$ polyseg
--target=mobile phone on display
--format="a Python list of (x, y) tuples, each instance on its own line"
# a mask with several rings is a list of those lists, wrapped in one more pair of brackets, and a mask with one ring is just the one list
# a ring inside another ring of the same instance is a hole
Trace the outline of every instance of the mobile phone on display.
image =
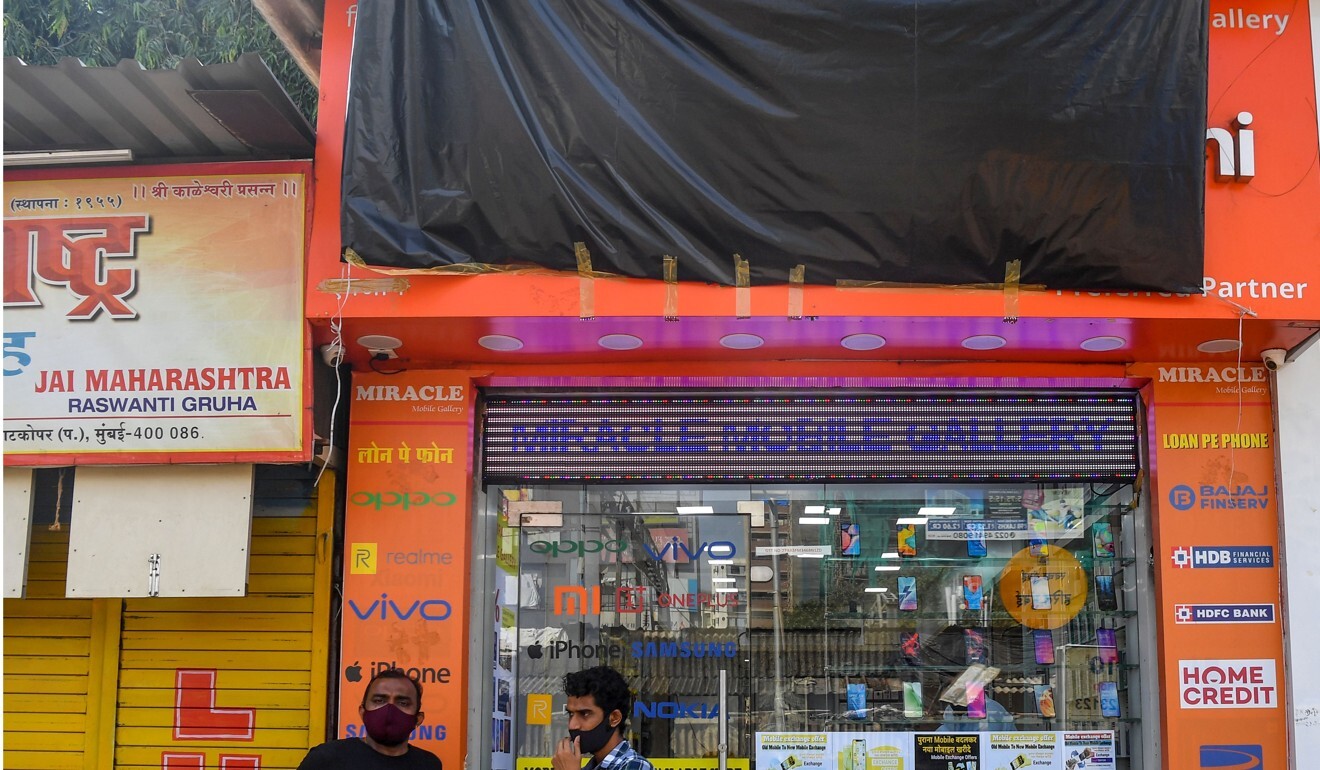
[(1117, 603), (1112, 574), (1107, 572), (1096, 572), (1095, 580), (1097, 607), (1103, 611), (1117, 611)]
[(1055, 662), (1055, 652), (1053, 642), (1052, 632), (1047, 630), (1035, 630), (1033, 633), (1036, 663), (1042, 665), (1053, 665)]
[(984, 685), (978, 682), (969, 682), (966, 687), (967, 707), (967, 714), (969, 718), (982, 719), (986, 718), (986, 702), (984, 690)]
[(1115, 558), (1115, 544), (1113, 531), (1107, 522), (1095, 522), (1092, 526), (1092, 541), (1094, 558)]
[(1097, 684), (1099, 695), (1101, 712), (1102, 716), (1116, 718), (1120, 716), (1119, 702), (1116, 683), (1108, 681), (1104, 681)]
[(855, 556), (860, 555), (860, 525), (856, 523), (846, 523), (840, 525), (841, 533), (840, 553), (844, 556)]
[(897, 580), (899, 599), (899, 609), (903, 611), (914, 611), (918, 609), (917, 596), (916, 577), (899, 577)]
[(1053, 687), (1049, 685), (1036, 685), (1034, 688), (1037, 707), (1038, 711), (1042, 717), (1049, 718), (1054, 718), (1056, 714), (1054, 702)]
[(962, 577), (963, 589), (963, 597), (965, 608), (972, 611), (978, 611), (982, 609), (982, 578), (978, 575), (965, 575)]
[(905, 661), (910, 665), (915, 665), (919, 663), (921, 654), (920, 637), (919, 633), (915, 631), (900, 633), (900, 651)]
[(897, 535), (897, 548), (898, 552), (901, 557), (915, 557), (917, 553), (916, 538), (916, 530), (915, 525), (909, 524), (898, 526)]
[(1099, 649), (1099, 658), (1101, 663), (1118, 663), (1119, 661), (1115, 630), (1111, 628), (1098, 628), (1096, 632)]
[(988, 657), (984, 630), (976, 628), (964, 628), (966, 663), (985, 663)]
[(903, 682), (904, 709), (904, 716), (908, 718), (920, 718), (923, 714), (922, 691), (922, 684), (919, 682)]
[(1030, 580), (1032, 603), (1032, 609), (1050, 609), (1052, 606), (1052, 600), (1048, 578), (1041, 576), (1032, 576)]
[(967, 542), (967, 555), (970, 557), (985, 557), (987, 554), (987, 549), (985, 537), (985, 522), (975, 521), (967, 524), (969, 535)]

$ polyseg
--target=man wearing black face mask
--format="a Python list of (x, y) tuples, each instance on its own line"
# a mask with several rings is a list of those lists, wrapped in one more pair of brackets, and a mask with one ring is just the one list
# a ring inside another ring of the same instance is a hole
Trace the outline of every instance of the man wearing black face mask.
[(569, 736), (559, 742), (552, 758), (553, 770), (580, 770), (582, 757), (590, 755), (591, 759), (583, 770), (654, 770), (651, 763), (634, 750), (622, 736), (633, 701), (626, 682), (618, 672), (607, 666), (598, 666), (565, 676), (564, 686), (567, 697), (566, 710), (569, 716)]
[(433, 753), (407, 743), (411, 732), (424, 719), (421, 710), (422, 689), (420, 683), (400, 669), (386, 669), (376, 674), (368, 683), (359, 712), (367, 733), (358, 738), (349, 738), (326, 742), (310, 750), (299, 766), (299, 770), (441, 770), (441, 761)]

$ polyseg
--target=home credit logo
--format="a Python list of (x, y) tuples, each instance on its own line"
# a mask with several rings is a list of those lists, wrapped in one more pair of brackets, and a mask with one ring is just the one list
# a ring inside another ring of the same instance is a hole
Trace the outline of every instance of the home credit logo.
[(1271, 603), (1261, 604), (1176, 604), (1174, 608), (1174, 619), (1177, 624), (1204, 623), (1227, 623), (1231, 624), (1254, 623), (1271, 624), (1275, 622), (1275, 605)]
[(1200, 749), (1200, 760), (1199, 769), (1204, 770), (1260, 770), (1264, 767), (1262, 745), (1202, 745)]
[(1248, 485), (1229, 488), (1224, 486), (1202, 485), (1195, 489), (1188, 485), (1181, 484), (1171, 488), (1168, 499), (1172, 507), (1180, 511), (1186, 511), (1195, 508), (1199, 510), (1262, 510), (1268, 507), (1269, 503), (1268, 485), (1264, 485), (1258, 489)]
[(1236, 708), (1278, 708), (1278, 697), (1276, 675), (1276, 661), (1272, 659), (1226, 659), (1222, 660), (1180, 660), (1179, 666), (1180, 706), (1185, 709)]
[(1173, 547), (1171, 556), (1174, 566), (1179, 569), (1188, 568), (1269, 568), (1274, 566), (1274, 550), (1272, 546), (1192, 546), (1188, 547)]

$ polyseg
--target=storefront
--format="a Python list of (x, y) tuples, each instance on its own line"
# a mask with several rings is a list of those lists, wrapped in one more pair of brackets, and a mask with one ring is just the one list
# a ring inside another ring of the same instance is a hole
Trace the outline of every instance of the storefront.
[[(561, 674), (603, 661), (623, 671), (638, 691), (628, 737), (665, 767), (834, 768), (1030, 767), (1142, 769), (1284, 764), (1288, 751), (1273, 405), (1263, 350), (1301, 351), (1319, 312), (1306, 209), (1319, 201), (1314, 112), (1293, 98), (1312, 72), (1306, 13), (1281, 6), (1267, 34), (1212, 6), (1204, 296), (1117, 292), (716, 285), (570, 275), (440, 275), (379, 271), (339, 260), (339, 154), (354, 6), (327, 2), (321, 142), (308, 303), (317, 343), (343, 352), (354, 371), (341, 383), (348, 412), (343, 643), (339, 665), (339, 735), (356, 735), (360, 681), (386, 664), (412, 669), (424, 682), (426, 720), (413, 737), (451, 763), (505, 769), (547, 767), (552, 740), (566, 732)], [(1253, 151), (1254, 177), (1237, 161)]]

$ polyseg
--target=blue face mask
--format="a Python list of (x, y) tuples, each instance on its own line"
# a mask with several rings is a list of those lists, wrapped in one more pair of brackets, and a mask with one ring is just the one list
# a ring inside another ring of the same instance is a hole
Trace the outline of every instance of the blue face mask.
[(579, 740), (580, 751), (584, 754), (594, 754), (606, 746), (615, 731), (615, 727), (610, 726), (607, 716), (594, 728), (587, 730), (569, 730), (570, 738)]

